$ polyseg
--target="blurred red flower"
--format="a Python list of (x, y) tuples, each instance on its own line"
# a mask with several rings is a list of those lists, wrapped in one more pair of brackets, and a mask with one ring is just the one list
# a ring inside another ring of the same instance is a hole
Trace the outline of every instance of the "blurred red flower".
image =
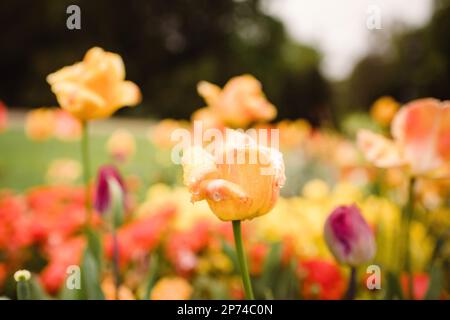
[[(164, 232), (167, 228), (170, 219), (174, 213), (174, 207), (168, 207), (163, 210), (155, 214), (138, 219), (121, 227), (117, 232), (117, 236), (119, 251), (119, 257), (120, 265), (124, 266), (133, 260), (137, 259), (147, 254), (159, 244)], [(111, 235), (107, 235), (105, 241), (105, 251), (108, 258), (111, 258), (113, 252), (112, 239)]]
[[(413, 276), (413, 295), (415, 300), (423, 300), (427, 292), (429, 284), (429, 275), (425, 273), (415, 273)], [(403, 293), (406, 296), (408, 296), (408, 278), (407, 274), (402, 274), (400, 279)]]
[(316, 299), (333, 300), (340, 299), (344, 294), (346, 287), (345, 281), (337, 264), (329, 261), (318, 258), (299, 262), (298, 271), (301, 281), (302, 295), (304, 299)]
[(48, 244), (44, 250), (49, 260), (48, 264), (42, 271), (40, 275), (40, 280), (45, 289), (50, 293), (54, 294), (60, 289), (67, 275), (67, 268), (71, 265), (79, 265), (81, 261), (82, 256), (85, 245), (85, 239), (82, 237), (75, 237), (56, 244)]

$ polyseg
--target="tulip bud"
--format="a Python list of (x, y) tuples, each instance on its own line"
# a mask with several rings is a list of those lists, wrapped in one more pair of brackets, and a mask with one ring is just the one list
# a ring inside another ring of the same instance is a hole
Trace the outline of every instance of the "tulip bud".
[(110, 165), (105, 165), (100, 168), (98, 172), (96, 191), (94, 207), (100, 214), (105, 214), (112, 206), (113, 200), (113, 194), (118, 192), (113, 192), (116, 188), (111, 187), (114, 183), (119, 186), (122, 196), (125, 192), (125, 188), (123, 180), (118, 171), (114, 166)]
[(31, 278), (31, 273), (27, 270), (19, 270), (14, 273), (14, 278), (17, 283), (17, 296), (18, 300), (30, 300), (31, 298), (31, 290), (29, 281)]
[(371, 229), (361, 214), (359, 208), (354, 205), (349, 206), (340, 206), (335, 209), (328, 218), (325, 224), (324, 233), (326, 242), (330, 250), (338, 261), (352, 266), (356, 266), (367, 262), (374, 258), (376, 250), (375, 240)]

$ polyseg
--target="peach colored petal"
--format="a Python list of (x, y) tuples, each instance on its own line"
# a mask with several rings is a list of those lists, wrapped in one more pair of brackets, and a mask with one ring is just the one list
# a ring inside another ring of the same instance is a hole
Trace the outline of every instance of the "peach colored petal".
[(197, 90), (199, 95), (203, 97), (206, 102), (208, 106), (214, 105), (216, 102), (221, 92), (221, 91), (220, 87), (216, 85), (206, 81), (200, 81), (197, 86)]
[(357, 135), (357, 142), (358, 146), (363, 153), (366, 159), (371, 162), (376, 166), (382, 168), (398, 167), (406, 164), (400, 153), (400, 151), (393, 141), (388, 139), (383, 136), (364, 129), (360, 129)]
[[(416, 174), (425, 174), (430, 171), (438, 169), (442, 164), (442, 160), (439, 154), (439, 135), (444, 115), (444, 110), (438, 100), (430, 98), (426, 98), (413, 101), (402, 108), (395, 117), (392, 124), (392, 132), (393, 136), (401, 147), (406, 161), (410, 164), (412, 172)], [(443, 136), (446, 136), (444, 131)]]
[(193, 193), (197, 193), (198, 186), (203, 180), (212, 178), (217, 177), (217, 168), (212, 155), (205, 151), (202, 147), (198, 146), (194, 146), (184, 150), (182, 160), (183, 172), (183, 177), (184, 183)]

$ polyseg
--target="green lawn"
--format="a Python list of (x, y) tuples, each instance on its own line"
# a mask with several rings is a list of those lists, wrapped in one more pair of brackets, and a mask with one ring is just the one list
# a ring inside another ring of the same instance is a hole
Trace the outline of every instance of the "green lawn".
[[(45, 175), (49, 164), (53, 159), (62, 158), (68, 158), (80, 160), (80, 142), (63, 142), (53, 139), (43, 142), (35, 142), (28, 139), (20, 127), (14, 127), (0, 134), (0, 189), (7, 188), (21, 191), (37, 185), (45, 184)], [(180, 169), (164, 159), (169, 159), (167, 155), (156, 149), (142, 134), (136, 135), (137, 151), (132, 161), (120, 169), (126, 174), (135, 174), (142, 178), (143, 184), (142, 193), (146, 190), (149, 185), (155, 182), (160, 182), (172, 183), (180, 178)], [(103, 132), (90, 134), (91, 172), (93, 176), (99, 165), (110, 162), (105, 145), (108, 138), (108, 133)]]

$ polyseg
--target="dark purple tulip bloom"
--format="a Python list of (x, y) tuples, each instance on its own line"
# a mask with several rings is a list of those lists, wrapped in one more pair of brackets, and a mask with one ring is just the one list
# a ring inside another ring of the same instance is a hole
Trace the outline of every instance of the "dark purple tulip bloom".
[(356, 266), (367, 262), (373, 259), (376, 251), (376, 246), (374, 236), (369, 226), (361, 214), (359, 208), (354, 205), (349, 206), (340, 206), (332, 211), (325, 224), (324, 233), (326, 242), (330, 250), (339, 262), (345, 264), (352, 266)]
[(104, 214), (109, 208), (111, 204), (111, 196), (109, 188), (108, 179), (115, 179), (121, 187), (123, 192), (125, 193), (125, 188), (123, 180), (118, 171), (114, 166), (110, 165), (103, 165), (98, 171), (97, 182), (95, 194), (95, 198), (94, 207), (100, 214)]

